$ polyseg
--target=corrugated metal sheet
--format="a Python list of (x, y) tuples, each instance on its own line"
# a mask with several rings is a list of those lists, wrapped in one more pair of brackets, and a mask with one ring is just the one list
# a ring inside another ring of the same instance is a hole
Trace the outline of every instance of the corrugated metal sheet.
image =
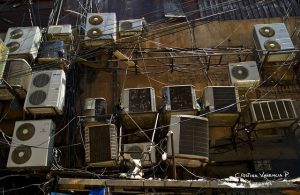
[[(265, 18), (269, 18), (287, 16), (299, 16), (300, 14), (299, 4), (294, 0), (233, 0), (235, 1), (229, 0), (201, 0), (199, 2), (200, 12), (200, 16), (204, 18), (207, 17), (214, 20), (229, 20), (244, 19)], [(217, 14), (222, 13), (224, 14)]]
[(145, 17), (148, 22), (163, 20), (165, 19), (166, 9), (166, 4), (168, 8), (166, 12), (172, 12), (171, 8), (173, 7), (175, 14), (179, 10), (183, 10), (184, 15), (190, 20), (201, 18), (204, 20), (234, 20), (243, 19), (266, 18), (289, 16), (300, 16), (300, 8), (297, 0), (151, 0), (153, 1), (145, 0), (107, 0), (106, 6), (104, 8), (103, 12), (116, 12), (118, 19), (129, 19)]

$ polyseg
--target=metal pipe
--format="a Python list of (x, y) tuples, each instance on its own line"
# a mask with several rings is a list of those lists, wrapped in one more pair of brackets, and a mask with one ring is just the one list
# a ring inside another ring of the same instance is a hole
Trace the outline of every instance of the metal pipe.
[(64, 0), (61, 0), (61, 2), (57, 16), (56, 22), (55, 25), (58, 25), (58, 23), (61, 11), (63, 3)]
[(174, 150), (174, 143), (173, 136), (173, 132), (172, 131), (170, 132), (171, 140), (172, 154), (173, 168), (173, 176), (175, 180), (177, 179), (176, 170), (176, 164)]

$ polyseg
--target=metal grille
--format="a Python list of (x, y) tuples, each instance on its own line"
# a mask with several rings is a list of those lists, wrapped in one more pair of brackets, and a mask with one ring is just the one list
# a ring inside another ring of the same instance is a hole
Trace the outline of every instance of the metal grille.
[(174, 110), (195, 109), (193, 107), (194, 104), (192, 94), (192, 90), (191, 86), (180, 86), (178, 87), (170, 87), (170, 91), (171, 109)]
[(39, 88), (43, 87), (48, 84), (50, 80), (50, 76), (47, 74), (43, 74), (45, 73), (41, 74), (40, 74), (34, 77), (33, 81), (33, 85), (36, 87), (40, 87)]
[(263, 121), (282, 120), (293, 119), (297, 118), (294, 108), (293, 101), (289, 100), (273, 100), (273, 101), (253, 102), (251, 105), (253, 109), (254, 113), (253, 113), (257, 121)]
[[(238, 111), (236, 103), (237, 103), (237, 99), (235, 89), (234, 87), (213, 87), (214, 105), (216, 110), (219, 109), (223, 108), (228, 107), (229, 108), (224, 109), (218, 112), (230, 113), (233, 113)], [(232, 106), (230, 106), (231, 104)]]
[(99, 121), (100, 120), (100, 116), (103, 115), (105, 115), (107, 113), (106, 108), (106, 100), (104, 99), (95, 99), (95, 119)]
[(41, 90), (39, 90), (34, 92), (30, 95), (29, 99), (29, 103), (33, 105), (39, 105), (43, 103), (46, 99), (47, 98), (47, 94), (43, 91)]
[(180, 125), (180, 142), (179, 140), (180, 145), (179, 150), (180, 154), (187, 154), (201, 156), (208, 157), (209, 155), (209, 148), (208, 143), (209, 145), (208, 126), (208, 122), (204, 120), (187, 118), (183, 117), (179, 120), (181, 120)]
[(89, 144), (90, 152), (89, 150), (90, 156), (90, 163), (102, 162), (111, 160), (111, 153), (110, 134), (110, 130), (109, 125), (105, 125), (103, 126), (99, 126), (91, 127), (88, 129), (89, 133)]
[(147, 88), (143, 89), (130, 89), (129, 94), (129, 111), (132, 112), (145, 112), (149, 111), (150, 112), (152, 111), (151, 104), (151, 95), (150, 88)]
[(38, 58), (60, 58), (64, 57), (64, 42), (62, 41), (46, 41), (41, 43), (38, 55)]

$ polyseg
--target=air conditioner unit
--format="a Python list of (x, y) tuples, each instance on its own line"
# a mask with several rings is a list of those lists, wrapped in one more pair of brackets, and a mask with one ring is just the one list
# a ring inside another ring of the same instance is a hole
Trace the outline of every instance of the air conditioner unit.
[(41, 38), (41, 33), (39, 27), (11, 27), (13, 28), (9, 28), (4, 42), (9, 49), (9, 57), (12, 58), (23, 58), (27, 60), (30, 62), (36, 58), (40, 44)]
[(108, 114), (107, 113), (107, 103), (105, 98), (87, 98), (85, 101), (84, 111), (84, 115), (92, 118), (86, 118), (85, 121), (90, 122), (100, 121), (102, 119), (98, 118), (102, 115)]
[(155, 92), (153, 87), (147, 87), (145, 88), (128, 88), (123, 90), (122, 99), (122, 105), (124, 109), (125, 112), (132, 113), (154, 112), (156, 112)]
[(212, 126), (217, 127), (231, 127), (235, 125), (239, 117), (241, 109), (240, 106), (238, 93), (237, 89), (233, 86), (209, 86), (205, 88), (204, 89), (204, 104), (207, 109), (209, 113), (206, 115), (210, 122), (209, 124), (212, 128)]
[(107, 124), (105, 125), (99, 125), (87, 126), (85, 129), (85, 155), (86, 163), (90, 165), (91, 166), (114, 166), (117, 164), (118, 154), (117, 130), (114, 124)]
[(1, 39), (0, 40), (0, 78), (3, 78), (4, 71), (6, 66), (6, 59), (7, 61), (9, 51), (5, 44), (3, 43)]
[[(8, 61), (7, 61), (5, 69), (3, 76), (3, 78), (10, 86), (19, 97), (19, 98), (23, 98), (25, 99), (27, 92), (32, 72), (30, 65), (28, 64), (26, 60), (22, 59), (12, 59)], [(9, 91), (7, 86), (3, 83), (0, 86), (0, 100), (11, 100), (15, 98), (14, 94), (13, 94)]]
[(253, 36), (256, 48), (261, 59), (261, 61), (265, 61), (265, 57), (267, 56), (266, 62), (273, 62), (288, 61), (293, 60), (296, 55), (295, 51), (292, 51), (296, 49), (295, 48), (291, 39), (288, 31), (284, 23), (274, 23), (270, 24), (258, 24), (254, 25), (254, 27)]
[(59, 40), (64, 41), (65, 44), (69, 44), (72, 43), (73, 39), (72, 28), (70, 24), (67, 24), (63, 25), (50, 25), (48, 28), (47, 35), (47, 39), (50, 40)]
[(234, 63), (230, 63), (229, 66), (229, 71), (231, 80), (231, 84), (238, 87), (253, 87), (259, 84), (260, 82), (260, 77), (256, 62), (254, 61), (245, 61), (247, 62)]
[[(183, 166), (194, 167), (206, 165), (209, 157), (209, 134), (208, 119), (203, 117), (187, 115), (172, 115), (171, 117), (169, 130), (173, 132), (174, 150), (174, 154), (177, 162)], [(172, 151), (171, 138), (169, 135), (167, 143), (167, 150), (168, 156), (172, 156)]]
[(51, 115), (62, 114), (63, 110), (64, 102), (65, 98), (66, 78), (65, 74), (63, 70), (48, 70), (42, 71), (34, 72), (30, 81), (28, 93), (27, 93), (24, 105), (24, 110), (32, 114), (49, 114)]
[(119, 23), (119, 34), (121, 37), (124, 36), (129, 36), (138, 35), (142, 34), (143, 30), (143, 19), (132, 19), (130, 20), (120, 20)]
[(84, 41), (86, 46), (99, 46), (106, 43), (111, 43), (116, 41), (117, 26), (116, 15), (115, 13), (88, 13), (87, 15), (86, 28)]
[(250, 105), (250, 112), (252, 120), (252, 123), (256, 123), (255, 130), (262, 129), (277, 128), (284, 127), (288, 127), (292, 125), (297, 119), (297, 114), (296, 114), (294, 105), (292, 100), (286, 99), (282, 99), (280, 100), (275, 100), (263, 101), (251, 102)]
[(204, 101), (205, 107), (207, 107), (208, 108), (210, 112), (227, 113), (233, 113), (240, 112), (240, 106), (239, 102), (238, 93), (235, 87), (233, 86), (209, 86), (205, 88), (204, 89)]
[(191, 110), (196, 109), (196, 99), (195, 90), (194, 86), (190, 85), (174, 85), (172, 86), (167, 86), (162, 89), (162, 94), (164, 95), (165, 105), (165, 110), (169, 111), (186, 110)]
[(63, 41), (46, 41), (41, 43), (37, 57), (38, 63), (44, 63), (59, 62), (63, 59), (65, 58), (64, 43)]
[(55, 132), (55, 125), (52, 120), (36, 120), (20, 121), (16, 121), (13, 134), (7, 167), (9, 168), (40, 167), (50, 167), (52, 160), (52, 156), (54, 141), (53, 136)]
[(156, 163), (156, 151), (155, 147), (150, 147), (152, 146), (151, 142), (147, 142), (145, 143), (138, 143), (124, 144), (124, 158), (127, 159), (140, 159), (141, 161), (142, 166), (150, 166)]

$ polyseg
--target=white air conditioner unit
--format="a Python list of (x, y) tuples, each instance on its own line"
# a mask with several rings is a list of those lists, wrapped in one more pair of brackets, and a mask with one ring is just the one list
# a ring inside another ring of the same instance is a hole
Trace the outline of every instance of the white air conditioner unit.
[[(32, 71), (30, 66), (25, 59), (12, 59), (8, 61), (7, 62), (3, 76), (3, 78), (10, 86), (13, 90), (19, 97), (19, 98), (23, 98), (25, 99), (31, 77)], [(11, 100), (15, 98), (14, 94), (13, 94), (9, 91), (7, 86), (3, 83), (0, 86), (0, 100)]]
[(86, 25), (85, 36), (84, 40), (86, 46), (99, 46), (106, 43), (111, 43), (116, 41), (117, 26), (116, 15), (115, 13), (88, 13), (87, 16)]
[(39, 167), (48, 167), (51, 165), (54, 139), (53, 136), (55, 132), (55, 125), (52, 120), (38, 120), (20, 121), (16, 121), (13, 134), (7, 165), (8, 168), (12, 168)]
[(194, 86), (190, 85), (174, 85), (172, 86), (167, 86), (162, 89), (162, 93), (164, 97), (165, 105), (165, 110), (170, 111), (190, 110), (197, 109), (196, 104), (196, 97), (195, 90)]
[(48, 28), (47, 35), (47, 39), (50, 40), (59, 40), (64, 41), (65, 44), (69, 44), (73, 41), (72, 28), (70, 24), (66, 24), (64, 25), (50, 25)]
[(154, 147), (150, 147), (153, 145), (149, 142), (145, 142), (147, 143), (138, 143), (124, 144), (124, 158), (129, 160), (130, 159), (140, 159), (142, 164), (142, 166), (150, 166), (156, 163), (156, 148)]
[[(262, 62), (266, 60), (268, 62), (275, 62), (288, 61), (293, 60), (296, 55), (295, 51), (292, 51), (296, 49), (295, 48), (291, 39), (288, 31), (284, 23), (274, 23), (270, 24), (258, 24), (254, 25), (253, 37), (254, 39), (255, 45), (259, 55)], [(267, 56), (267, 59), (264, 58)]]
[(30, 62), (36, 58), (40, 44), (41, 40), (41, 33), (39, 27), (11, 27), (13, 28), (9, 28), (7, 34), (6, 33), (5, 43), (9, 49), (9, 57), (12, 58), (23, 58), (27, 60)]
[[(183, 165), (183, 166), (194, 167), (205, 165), (208, 161), (209, 155), (209, 134), (208, 119), (203, 117), (187, 115), (172, 115), (170, 122), (170, 129), (173, 133), (174, 147), (174, 154), (177, 162)], [(167, 147), (167, 152), (169, 157), (173, 156), (172, 155), (172, 151), (171, 138), (172, 137), (168, 136)]]
[(234, 63), (230, 63), (229, 66), (229, 71), (231, 80), (231, 84), (238, 87), (253, 87), (259, 84), (260, 82), (260, 77), (256, 62), (254, 61), (245, 61), (247, 62)]
[(24, 110), (32, 114), (48, 114), (53, 115), (62, 114), (65, 98), (66, 76), (63, 70), (48, 70), (42, 71), (34, 72), (31, 79), (27, 95), (25, 101), (24, 106)]
[(239, 117), (241, 109), (240, 106), (238, 93), (237, 89), (233, 86), (209, 86), (205, 88), (204, 89), (204, 104), (207, 109), (209, 113), (208, 112), (207, 116), (210, 122), (209, 124), (210, 126), (221, 127), (231, 127), (236, 124), (237, 121)]
[(143, 30), (143, 19), (132, 19), (130, 20), (120, 20), (119, 23), (119, 34), (121, 37), (124, 36), (129, 36), (138, 35), (142, 34)]
[(118, 153), (118, 152), (117, 130), (114, 124), (106, 124), (104, 125), (95, 125), (87, 126), (85, 129), (85, 157), (86, 163), (90, 165), (91, 166), (100, 166), (98, 167), (107, 166), (113, 166), (117, 165)]
[(85, 121), (90, 122), (100, 121), (99, 117), (102, 115), (108, 114), (107, 113), (107, 103), (105, 98), (87, 98), (85, 101), (84, 111), (84, 115), (92, 118), (86, 118)]
[(250, 112), (252, 120), (252, 123), (256, 123), (254, 130), (263, 129), (277, 128), (284, 127), (288, 127), (292, 125), (297, 119), (297, 114), (296, 114), (294, 105), (292, 100), (286, 99), (282, 99), (280, 100), (275, 100), (263, 101), (251, 102), (250, 105)]
[(153, 87), (147, 87), (145, 88), (128, 88), (123, 90), (122, 99), (122, 105), (124, 109), (125, 112), (132, 113), (154, 112), (156, 112), (155, 92)]

